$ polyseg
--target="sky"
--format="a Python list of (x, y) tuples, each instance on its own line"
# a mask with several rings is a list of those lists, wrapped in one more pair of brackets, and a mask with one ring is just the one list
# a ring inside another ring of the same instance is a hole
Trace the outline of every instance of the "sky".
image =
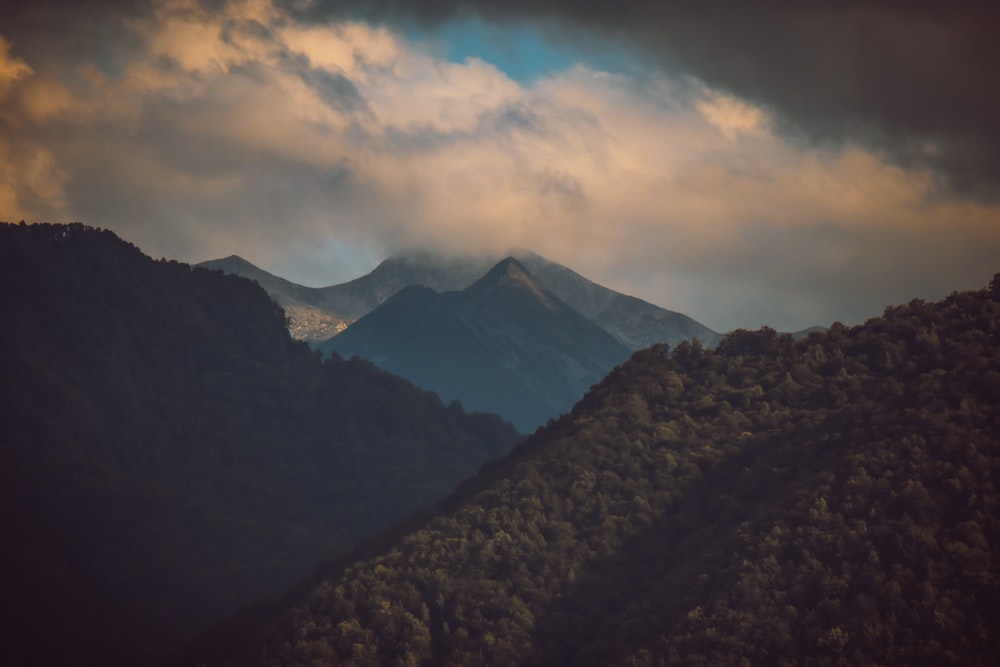
[(717, 331), (766, 324), (785, 331), (838, 320), (853, 325), (880, 314), (885, 306), (983, 287), (1000, 265), (1000, 41), (1000, 12), (988, 3), (885, 0), (741, 1), (447, 0), (102, 0), (79, 2), (41, 0), (0, 7), (0, 221), (82, 222), (112, 230), (150, 255), (194, 262), (235, 254), (292, 281), (314, 286), (337, 284), (365, 273), (390, 254), (422, 249), (454, 254), (530, 249), (597, 282), (691, 316)]

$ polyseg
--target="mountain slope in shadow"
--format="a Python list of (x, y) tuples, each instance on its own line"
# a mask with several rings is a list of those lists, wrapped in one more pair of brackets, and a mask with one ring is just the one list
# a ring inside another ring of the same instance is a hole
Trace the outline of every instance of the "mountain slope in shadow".
[(446, 401), (458, 400), (469, 409), (498, 413), (526, 432), (569, 409), (589, 387), (629, 356), (629, 349), (559, 299), (534, 278), (515, 258), (502, 260), (477, 282), (462, 291), (439, 293), (424, 287), (407, 287), (346, 330), (320, 346), (319, 350), (349, 357), (357, 355), (436, 393)]
[(506, 453), (518, 437), (512, 426), (491, 415), (471, 415), (363, 361), (321, 360), (304, 344), (290, 340), (281, 310), (260, 287), (244, 279), (165, 260), (157, 263), (111, 233), (78, 225), (0, 225), (0, 312), (3, 316), (0, 374), (0, 535), (0, 583), (4, 592), (4, 663), (18, 665), (128, 665), (157, 663), (205, 628), (251, 601), (281, 592), (326, 559), (419, 507), (434, 502), (487, 461)]

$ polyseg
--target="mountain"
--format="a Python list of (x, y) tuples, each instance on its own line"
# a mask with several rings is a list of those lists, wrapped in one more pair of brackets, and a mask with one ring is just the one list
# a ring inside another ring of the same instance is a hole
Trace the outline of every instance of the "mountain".
[(405, 287), (419, 285), (442, 291), (461, 289), (471, 284), (488, 270), (491, 264), (484, 260), (474, 259), (454, 259), (421, 254), (388, 258), (370, 273), (348, 282), (327, 287), (313, 288), (296, 284), (262, 270), (246, 260), (235, 255), (222, 259), (203, 262), (198, 267), (216, 269), (256, 281), (286, 310), (290, 320), (289, 327), (294, 338), (319, 342), (339, 333), (356, 320), (368, 313)]
[(464, 289), (481, 277), (500, 259), (448, 257), (422, 253), (390, 257), (380, 263), (372, 272), (349, 282), (323, 289), (329, 303), (333, 304), (356, 319), (363, 316), (404, 288), (412, 285), (423, 286), (439, 292)]
[(327, 301), (324, 290), (320, 288), (312, 288), (296, 284), (262, 270), (239, 256), (233, 255), (226, 258), (207, 261), (197, 265), (202, 268), (218, 270), (255, 281), (284, 309), (289, 320), (288, 324), (291, 335), (298, 340), (324, 340), (344, 330), (354, 317), (341, 315), (332, 311), (325, 305)]
[(263, 288), (282, 306), (286, 303), (296, 303), (314, 306), (322, 300), (321, 290), (296, 284), (269, 273), (238, 256), (232, 255), (226, 258), (207, 261), (197, 265), (201, 268), (218, 270), (231, 274), (242, 276), (257, 282)]
[(512, 426), (491, 415), (472, 415), (362, 361), (321, 360), (306, 345), (290, 340), (281, 310), (260, 287), (244, 279), (173, 262), (155, 262), (111, 233), (78, 225), (0, 225), (0, 420), (4, 424), (0, 448), (0, 581), (4, 602), (4, 665), (154, 665), (215, 622), (256, 599), (277, 594), (310, 573), (316, 564), (423, 505), (436, 501), (485, 462), (506, 453), (518, 437)]
[(732, 332), (712, 351), (694, 343), (643, 349), (613, 372), (566, 415), (535, 434), (432, 509), (320, 570), (314, 579), (275, 605), (206, 636), (179, 664), (221, 666), (349, 664), (476, 665), (730, 665), (747, 664), (994, 665), (1000, 652), (1000, 576), (1000, 273), (986, 290), (955, 294), (940, 303), (910, 302), (852, 329), (837, 323), (800, 341), (768, 329)]
[(439, 293), (427, 287), (408, 286), (339, 335), (318, 346), (323, 353), (335, 352), (346, 358), (357, 355), (436, 393), (446, 401), (459, 400), (469, 409), (498, 413), (526, 433), (570, 408), (590, 387), (630, 355), (627, 347), (547, 290), (514, 257), (501, 261), (474, 284), (461, 291)]
[[(239, 258), (233, 257), (202, 264), (257, 280), (289, 313), (294, 327), (299, 326), (304, 333), (299, 337), (318, 340), (324, 330), (316, 331), (299, 323), (299, 308), (305, 314), (323, 313), (341, 329), (366, 314), (404, 288), (413, 285), (428, 287), (439, 292), (463, 290), (474, 283), (503, 257), (493, 256), (448, 257), (429, 253), (412, 253), (390, 257), (381, 263), (370, 273), (347, 283), (323, 288), (304, 288), (274, 277)], [(674, 344), (697, 337), (705, 345), (715, 345), (720, 335), (688, 317), (606, 288), (590, 281), (569, 269), (530, 252), (517, 252), (512, 255), (540, 282), (557, 297), (611, 333), (633, 351), (659, 341)]]
[(664, 309), (637, 298), (623, 294), (594, 283), (566, 267), (548, 260), (534, 253), (522, 253), (517, 256), (533, 275), (561, 299), (609, 332), (634, 351), (656, 343), (666, 343), (675, 345), (685, 340), (698, 339), (703, 345), (714, 346), (722, 336), (685, 315)]

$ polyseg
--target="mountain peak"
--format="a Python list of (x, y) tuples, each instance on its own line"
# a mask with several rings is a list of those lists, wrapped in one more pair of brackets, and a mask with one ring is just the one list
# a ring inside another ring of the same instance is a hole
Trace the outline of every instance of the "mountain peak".
[(513, 256), (509, 256), (499, 262), (467, 290), (471, 292), (477, 292), (512, 285), (525, 287), (538, 294), (547, 297), (547, 289)]
[(571, 408), (584, 392), (616, 365), (627, 359), (630, 351), (611, 335), (553, 294), (516, 259), (508, 257), (491, 267), (478, 281), (463, 290), (436, 292), (425, 286), (408, 286), (319, 348), (324, 352), (335, 351), (346, 359), (358, 355), (425, 388), (437, 392), (443, 401), (459, 400), (469, 409), (498, 413), (526, 433)]
[(225, 272), (252, 278), (256, 279), (261, 275), (271, 275), (251, 262), (238, 255), (233, 254), (226, 257), (202, 262), (196, 265), (205, 268), (220, 270)]
[(551, 311), (561, 307), (573, 309), (564, 304), (519, 261), (512, 256), (508, 256), (496, 264), (481, 278), (463, 292), (469, 295), (480, 296), (490, 293), (528, 293), (544, 308)]
[(506, 272), (508, 275), (513, 274), (518, 274), (530, 276), (530, 272), (526, 269), (522, 263), (513, 256), (508, 256), (501, 261), (493, 268)]

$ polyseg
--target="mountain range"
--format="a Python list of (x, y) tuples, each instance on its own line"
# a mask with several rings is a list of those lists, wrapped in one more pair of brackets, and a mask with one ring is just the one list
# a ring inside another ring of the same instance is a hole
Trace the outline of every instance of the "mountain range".
[[(284, 313), (259, 286), (237, 277), (149, 257), (111, 233), (78, 225), (0, 225), (0, 420), (0, 517), (4, 663), (26, 667), (53, 665), (471, 665), (854, 664), (993, 665), (1000, 650), (1000, 577), (1000, 273), (986, 288), (933, 303), (914, 300), (854, 328), (836, 324), (797, 340), (769, 329), (729, 332), (713, 349), (694, 341), (644, 348), (616, 367), (567, 412), (516, 445), (515, 429), (492, 415), (471, 414), (361, 360), (325, 359), (288, 336)], [(446, 315), (462, 316), (469, 303), (489, 304), (503, 322), (518, 320), (498, 306), (509, 299), (570, 318), (558, 300), (518, 262), (508, 260), (467, 290), (440, 293), (410, 287)]]
[[(414, 285), (427, 287), (439, 292), (464, 290), (483, 276), (505, 256), (478, 256), (458, 257), (424, 253), (412, 253), (387, 258), (368, 274), (346, 283), (322, 288), (303, 287), (270, 274), (237, 256), (205, 262), (198, 266), (218, 269), (255, 280), (288, 312), (298, 338), (320, 341), (338, 333), (404, 288)], [(510, 254), (555, 296), (613, 335), (629, 349), (634, 350), (659, 342), (674, 344), (697, 337), (704, 345), (713, 346), (721, 336), (690, 318), (596, 284), (568, 268), (530, 252), (523, 251)]]
[(236, 256), (200, 265), (255, 279), (289, 314), (291, 331), (310, 336), (334, 333), (327, 341), (311, 343), (323, 352), (363, 358), (440, 395), (446, 402), (457, 400), (471, 409), (497, 413), (526, 433), (571, 408), (591, 386), (636, 349), (657, 342), (675, 343), (694, 338), (712, 346), (720, 336), (685, 316), (597, 285), (567, 268), (527, 251), (492, 264), (485, 257), (443, 257), (427, 253), (396, 256), (383, 261), (372, 273), (345, 284), (323, 288), (306, 288), (271, 275)]
[(1000, 576), (1000, 273), (987, 288), (930, 304), (916, 299), (852, 329), (839, 324), (797, 340), (769, 329), (730, 332), (714, 350), (690, 343), (640, 350), (596, 386), (574, 409), (521, 443), (503, 460), (487, 466), (442, 502), (325, 567), (280, 602), (236, 618), (200, 640), (178, 664), (214, 667), (272, 665), (634, 665), (994, 665), (1000, 652)]
[(614, 366), (626, 360), (631, 351), (609, 333), (555, 296), (514, 258), (506, 258), (465, 290), (439, 293), (422, 285), (406, 287), (341, 333), (318, 347), (324, 353), (335, 352), (347, 358), (357, 355), (438, 394), (445, 402), (458, 400), (469, 409), (502, 415), (525, 433), (570, 409), (591, 385), (602, 379)]

